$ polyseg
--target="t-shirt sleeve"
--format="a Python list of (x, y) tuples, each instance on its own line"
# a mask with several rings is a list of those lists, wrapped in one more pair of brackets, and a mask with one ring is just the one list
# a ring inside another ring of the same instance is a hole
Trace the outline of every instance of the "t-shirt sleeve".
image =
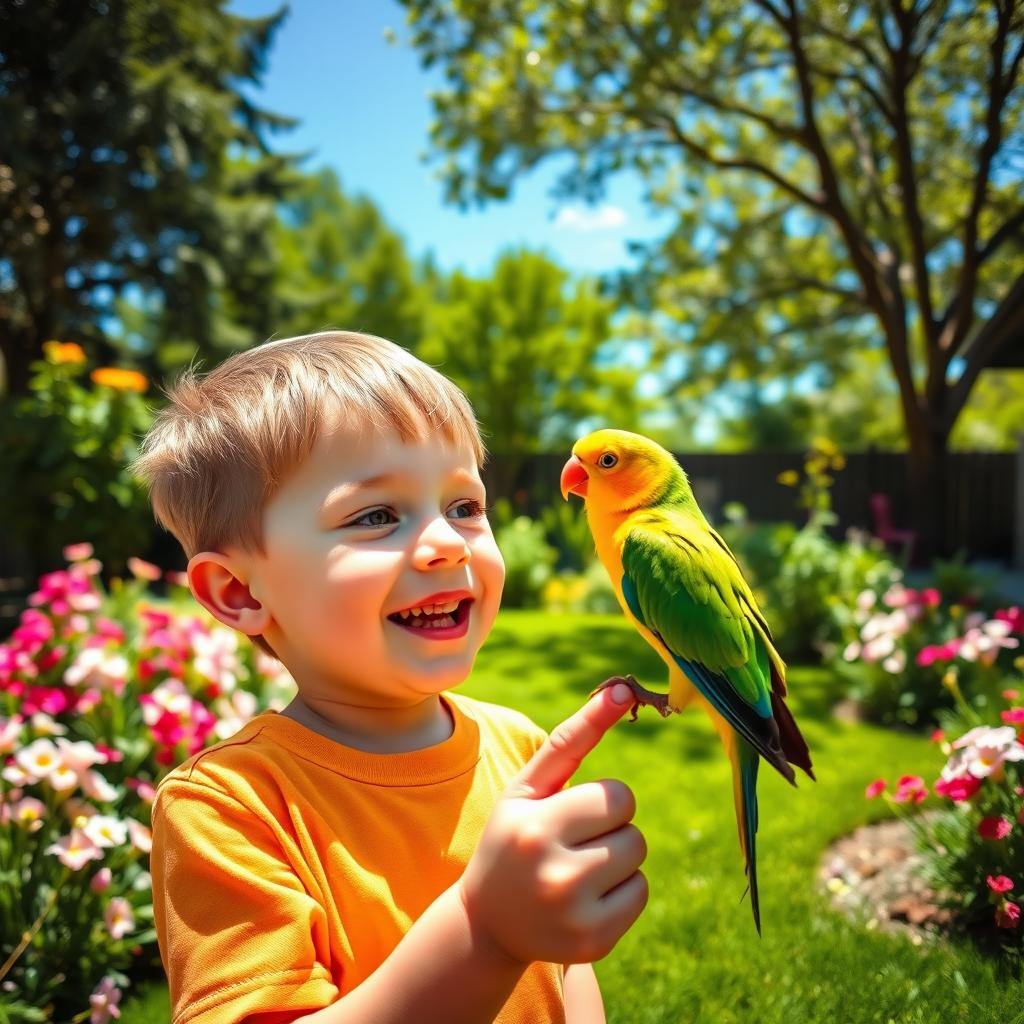
[(263, 1024), (290, 1020), (338, 1000), (339, 989), (328, 968), (327, 927), (323, 908), (306, 891), (285, 856), (271, 826), (237, 799), (201, 782), (167, 780), (154, 806), (151, 864), (155, 919), (161, 952), (169, 981), (173, 1024), (241, 1024), (251, 1017)]

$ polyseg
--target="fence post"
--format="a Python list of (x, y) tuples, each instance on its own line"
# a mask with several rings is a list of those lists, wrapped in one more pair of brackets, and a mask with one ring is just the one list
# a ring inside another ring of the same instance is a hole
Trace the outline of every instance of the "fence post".
[(1018, 435), (1018, 442), (1016, 462), (1016, 482), (1014, 508), (1014, 550), (1013, 565), (1015, 569), (1024, 571), (1024, 431)]

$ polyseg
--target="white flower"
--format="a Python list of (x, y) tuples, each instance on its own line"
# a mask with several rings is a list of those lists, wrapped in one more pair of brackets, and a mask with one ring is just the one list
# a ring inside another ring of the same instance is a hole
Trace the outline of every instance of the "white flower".
[(1015, 729), (1010, 726), (997, 727), (979, 726), (971, 730), (952, 743), (954, 753), (941, 774), (944, 779), (956, 778), (968, 772), (976, 778), (986, 778), (998, 770), (1005, 761), (1024, 761), (1024, 745), (1018, 742)]
[(901, 649), (897, 649), (888, 657), (882, 663), (883, 668), (891, 674), (899, 674), (906, 668), (906, 655), (905, 651)]
[(1000, 649), (1013, 649), (1019, 646), (1019, 640), (1009, 636), (1009, 623), (996, 620), (992, 620), (968, 629), (960, 644), (958, 656), (969, 662), (980, 661), (984, 664), (991, 665), (998, 656)]
[(57, 722), (49, 715), (43, 712), (37, 712), (32, 716), (30, 721), (33, 729), (38, 735), (55, 736), (62, 735), (67, 732), (67, 728), (63, 725)]
[(92, 816), (84, 826), (83, 831), (98, 847), (107, 848), (123, 845), (126, 841), (128, 829), (125, 823), (112, 816), (97, 814)]
[(842, 656), (845, 661), (850, 662), (854, 661), (861, 655), (861, 644), (856, 641), (851, 641), (844, 650)]
[(112, 802), (117, 798), (118, 792), (101, 774), (94, 770), (88, 770), (79, 777), (82, 788), (89, 797), (97, 802), (106, 803)]
[(891, 655), (895, 649), (895, 642), (892, 636), (888, 634), (883, 634), (865, 643), (863, 650), (863, 655), (864, 660), (870, 662), (879, 661)]
[(193, 666), (198, 673), (206, 679), (216, 684), (225, 692), (233, 690), (236, 686), (238, 672), (240, 667), (237, 655), (238, 637), (236, 631), (217, 626), (207, 634), (197, 633), (191, 638), (194, 652)]
[(16, 764), (25, 774), (32, 777), (32, 781), (37, 781), (47, 776), (56, 769), (61, 762), (58, 750), (50, 740), (45, 738), (41, 738), (36, 740), (27, 747), (21, 749), (14, 755)]
[(0, 754), (12, 752), (18, 744), (22, 725), (22, 718), (17, 714), (9, 718), (0, 717)]
[(76, 772), (84, 772), (95, 764), (102, 764), (107, 762), (106, 756), (99, 752), (93, 744), (87, 741), (71, 742), (60, 737), (56, 742), (60, 753), (62, 763)]
[(123, 691), (127, 681), (129, 666), (125, 657), (97, 647), (89, 647), (80, 651), (75, 660), (64, 672), (64, 683), (70, 686), (86, 685), (109, 689), (119, 696)]
[(78, 773), (68, 766), (62, 763), (57, 766), (46, 778), (47, 783), (56, 791), (61, 792), (73, 789), (78, 785), (79, 781)]
[(149, 695), (151, 699), (146, 701), (142, 707), (144, 720), (147, 725), (152, 727), (161, 717), (164, 711), (168, 711), (180, 718), (188, 718), (192, 709), (192, 699), (183, 682), (178, 679), (169, 679), (160, 685)]
[(874, 590), (866, 589), (859, 593), (856, 599), (856, 605), (860, 610), (868, 611), (874, 607), (877, 601), (877, 596)]
[(248, 691), (236, 689), (227, 697), (221, 699), (214, 705), (213, 710), (218, 717), (214, 730), (217, 739), (226, 739), (237, 733), (256, 713), (258, 706), (257, 698)]

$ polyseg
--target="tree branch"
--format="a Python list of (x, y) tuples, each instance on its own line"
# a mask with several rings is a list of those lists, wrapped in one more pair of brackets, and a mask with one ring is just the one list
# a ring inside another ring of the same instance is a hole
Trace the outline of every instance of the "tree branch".
[(964, 222), (963, 255), (959, 286), (950, 309), (955, 310), (942, 334), (940, 345), (950, 358), (957, 352), (966, 338), (974, 318), (974, 304), (980, 260), (977, 248), (979, 221), (984, 205), (993, 162), (1002, 142), (1001, 113), (1007, 97), (1012, 90), (1024, 48), (1024, 41), (1019, 47), (1004, 78), (1003, 65), (1011, 24), (1013, 4), (999, 8), (997, 28), (992, 44), (992, 67), (989, 83), (984, 139), (980, 147), (970, 205)]
[(950, 390), (943, 412), (944, 427), (950, 430), (964, 405), (977, 377), (989, 364), (994, 355), (1009, 338), (1024, 332), (1024, 273), (1022, 273), (1006, 293), (993, 315), (982, 325), (965, 354), (966, 366), (960, 377)]
[[(937, 332), (930, 288), (931, 283), (927, 262), (927, 240), (918, 192), (910, 116), (907, 103), (908, 88), (916, 72), (912, 65), (913, 34), (917, 21), (902, 8), (901, 0), (893, 0), (896, 4), (896, 18), (901, 32), (898, 47), (891, 51), (891, 83), (895, 120), (897, 166), (902, 198), (902, 208), (910, 241), (912, 265), (918, 304), (928, 351), (933, 351), (937, 344)], [(934, 360), (929, 356), (929, 366)]]

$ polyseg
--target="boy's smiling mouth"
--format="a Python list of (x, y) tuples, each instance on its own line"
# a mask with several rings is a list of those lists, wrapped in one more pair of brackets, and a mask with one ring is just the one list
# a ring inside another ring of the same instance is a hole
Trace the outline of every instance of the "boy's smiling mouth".
[(427, 639), (443, 640), (461, 637), (467, 632), (472, 597), (467, 591), (435, 594), (423, 599), (417, 604), (388, 615), (388, 619), (408, 632)]

